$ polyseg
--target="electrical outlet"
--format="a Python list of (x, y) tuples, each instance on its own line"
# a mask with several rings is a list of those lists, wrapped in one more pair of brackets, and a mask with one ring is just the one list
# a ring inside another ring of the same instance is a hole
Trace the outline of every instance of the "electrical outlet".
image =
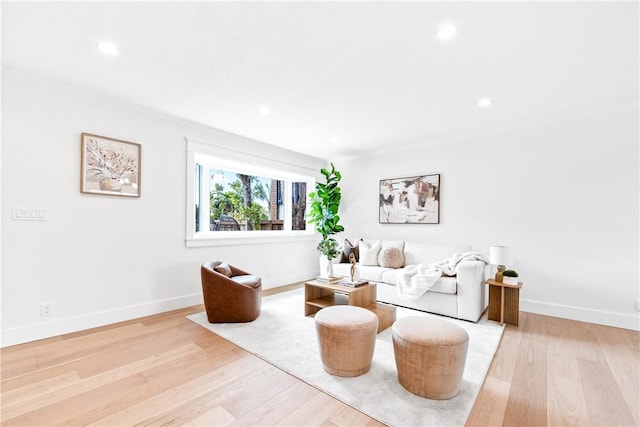
[(50, 303), (41, 303), (41, 317), (46, 317), (51, 315), (52, 313), (52, 304)]
[(640, 298), (639, 300), (635, 300), (635, 309), (636, 311), (640, 311)]

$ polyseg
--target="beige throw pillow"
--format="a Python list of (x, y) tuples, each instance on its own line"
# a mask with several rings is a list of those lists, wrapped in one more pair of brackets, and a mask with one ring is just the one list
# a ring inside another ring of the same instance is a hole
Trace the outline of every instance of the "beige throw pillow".
[(393, 247), (386, 247), (381, 250), (378, 256), (378, 262), (380, 266), (390, 268), (401, 268), (404, 264), (404, 256), (401, 250), (397, 248)]

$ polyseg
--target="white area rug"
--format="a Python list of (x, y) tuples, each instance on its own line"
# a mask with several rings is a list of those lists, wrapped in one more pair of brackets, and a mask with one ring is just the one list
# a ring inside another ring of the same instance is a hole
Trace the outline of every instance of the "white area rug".
[(397, 318), (414, 315), (446, 319), (462, 327), (469, 333), (470, 339), (462, 386), (459, 394), (451, 399), (442, 401), (425, 399), (409, 393), (398, 383), (390, 328), (378, 334), (371, 371), (361, 376), (349, 378), (333, 376), (325, 372), (320, 359), (314, 322), (313, 318), (304, 316), (304, 288), (264, 297), (260, 316), (254, 322), (235, 324), (209, 324), (205, 312), (187, 316), (193, 321), (223, 337), (285, 371), (378, 420), (390, 426), (462, 426), (468, 417), (502, 336), (503, 326), (484, 320), (476, 324), (397, 307)]

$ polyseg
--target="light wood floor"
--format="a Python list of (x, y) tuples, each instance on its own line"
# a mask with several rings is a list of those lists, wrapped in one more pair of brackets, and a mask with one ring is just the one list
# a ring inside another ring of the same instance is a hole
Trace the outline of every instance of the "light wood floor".
[[(203, 311), (202, 305), (7, 348), (1, 350), (1, 425), (6, 426), (96, 425), (113, 426), (148, 425), (351, 426), (376, 426), (380, 423), (287, 374), (185, 318), (188, 314)], [(640, 424), (639, 333), (630, 331), (521, 312), (520, 327), (508, 326), (467, 424), (488, 426), (579, 425), (606, 426)]]

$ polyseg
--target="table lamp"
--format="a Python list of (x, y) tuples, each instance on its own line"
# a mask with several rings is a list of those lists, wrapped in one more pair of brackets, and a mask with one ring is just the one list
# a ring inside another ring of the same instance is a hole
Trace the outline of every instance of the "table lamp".
[(509, 247), (507, 246), (491, 246), (489, 260), (491, 265), (497, 265), (497, 271), (495, 277), (495, 282), (502, 282), (503, 278), (503, 273), (507, 265), (511, 265), (513, 262), (513, 256)]

